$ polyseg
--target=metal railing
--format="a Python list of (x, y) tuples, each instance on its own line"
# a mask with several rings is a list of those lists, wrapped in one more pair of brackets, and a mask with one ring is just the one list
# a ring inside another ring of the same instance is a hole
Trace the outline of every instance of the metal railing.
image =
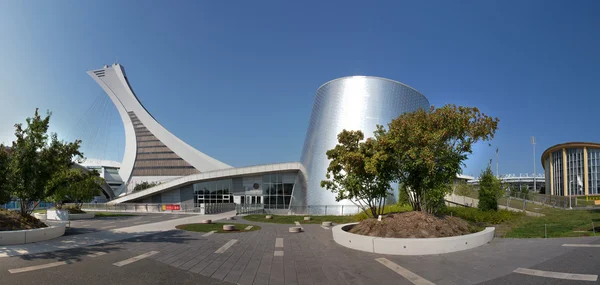
[[(125, 212), (154, 213), (159, 213), (163, 212), (174, 213), (183, 212), (205, 214), (215, 214), (235, 210), (235, 204), (231, 203), (207, 204), (201, 204), (197, 206), (185, 203), (122, 203), (118, 204), (96, 203), (83, 203), (81, 209), (87, 211)], [(173, 209), (173, 205), (179, 206), (179, 209)], [(64, 204), (73, 206), (76, 204)]]
[(301, 215), (354, 215), (360, 213), (361, 209), (357, 206), (351, 205), (327, 205), (305, 206), (291, 206), (291, 207), (282, 209), (270, 208), (268, 204), (237, 204), (235, 209), (238, 214), (278, 214)]

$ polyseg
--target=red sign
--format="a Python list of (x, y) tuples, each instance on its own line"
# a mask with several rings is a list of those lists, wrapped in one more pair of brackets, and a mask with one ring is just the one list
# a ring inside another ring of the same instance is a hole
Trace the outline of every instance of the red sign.
[(180, 205), (176, 204), (165, 204), (167, 205), (162, 205), (163, 210), (171, 210), (171, 211), (175, 210), (179, 211), (180, 209)]

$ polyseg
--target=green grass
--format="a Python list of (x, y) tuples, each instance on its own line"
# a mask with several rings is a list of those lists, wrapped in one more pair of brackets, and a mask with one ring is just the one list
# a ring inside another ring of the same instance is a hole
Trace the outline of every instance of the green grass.
[[(215, 231), (218, 233), (244, 232), (260, 230), (261, 228), (260, 226), (252, 225), (253, 227), (249, 230), (245, 230), (246, 227), (250, 226), (249, 224), (245, 224), (223, 223), (215, 223), (211, 224), (188, 224), (180, 225), (176, 226), (177, 229), (196, 232), (206, 232)], [(236, 229), (235, 231), (223, 231), (222, 227), (226, 224), (229, 225), (234, 225)]]
[[(368, 218), (367, 214), (363, 212), (359, 213), (359, 214), (347, 216), (317, 215), (271, 215), (273, 219), (266, 219), (266, 214), (255, 214), (242, 217), (248, 221), (270, 223), (285, 224), (295, 224), (296, 221), (302, 224), (319, 224), (325, 221), (329, 221), (338, 224), (357, 222)], [(384, 207), (384, 214), (393, 213), (397, 213), (410, 211), (413, 209), (408, 205), (389, 205)], [(304, 221), (304, 216), (311, 217), (311, 221)]]
[(130, 216), (137, 216), (134, 214), (127, 214), (121, 213), (99, 212), (95, 212), (95, 216), (98, 217), (113, 217)]
[(596, 231), (600, 230), (600, 210), (568, 210), (545, 208), (542, 212), (547, 216), (541, 217), (525, 217), (509, 225), (510, 229), (506, 231), (505, 237), (518, 238), (542, 238), (546, 236), (550, 238), (557, 237), (572, 237), (593, 236), (594, 232), (592, 226), (593, 222)]
[(283, 224), (295, 224), (295, 220), (303, 224), (319, 224), (324, 221), (328, 221), (339, 224), (346, 223), (357, 222), (356, 218), (353, 216), (315, 216), (305, 215), (311, 217), (311, 221), (303, 221), (305, 216), (299, 215), (271, 215), (273, 219), (266, 219), (266, 214), (254, 215), (249, 215), (242, 217), (246, 220), (256, 222), (272, 223)]

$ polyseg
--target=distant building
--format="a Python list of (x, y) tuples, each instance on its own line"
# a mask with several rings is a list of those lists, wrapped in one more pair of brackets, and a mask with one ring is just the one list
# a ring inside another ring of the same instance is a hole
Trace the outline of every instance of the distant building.
[[(525, 173), (517, 174), (511, 174), (501, 175), (498, 177), (505, 189), (507, 189), (510, 187), (514, 187), (520, 190), (527, 189), (532, 192), (543, 193), (545, 192), (545, 178), (544, 174), (536, 174), (536, 175)], [(478, 188), (479, 184), (479, 177), (468, 181), (468, 183), (473, 185)], [(535, 189), (533, 188), (535, 183)]]
[(105, 181), (105, 184), (109, 186), (112, 191), (109, 193), (105, 193), (105, 197), (98, 197), (94, 200), (97, 202), (103, 202), (112, 197), (116, 191), (122, 187), (124, 183), (123, 179), (119, 176), (119, 170), (122, 165), (118, 162), (108, 160), (92, 159), (87, 159), (78, 165), (84, 167), (89, 170), (96, 170)]
[(546, 175), (546, 182), (549, 194), (563, 196), (575, 196), (600, 195), (600, 144), (588, 142), (569, 142), (553, 146), (544, 151), (541, 158)]

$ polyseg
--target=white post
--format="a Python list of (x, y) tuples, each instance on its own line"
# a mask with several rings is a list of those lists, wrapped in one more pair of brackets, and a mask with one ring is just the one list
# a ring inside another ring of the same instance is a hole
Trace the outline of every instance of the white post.
[(534, 136), (532, 136), (531, 139), (531, 143), (533, 147), (533, 183), (534, 188), (532, 189), (535, 191), (537, 190), (536, 185), (536, 165), (535, 161), (536, 161), (535, 153), (535, 149), (536, 141)]

